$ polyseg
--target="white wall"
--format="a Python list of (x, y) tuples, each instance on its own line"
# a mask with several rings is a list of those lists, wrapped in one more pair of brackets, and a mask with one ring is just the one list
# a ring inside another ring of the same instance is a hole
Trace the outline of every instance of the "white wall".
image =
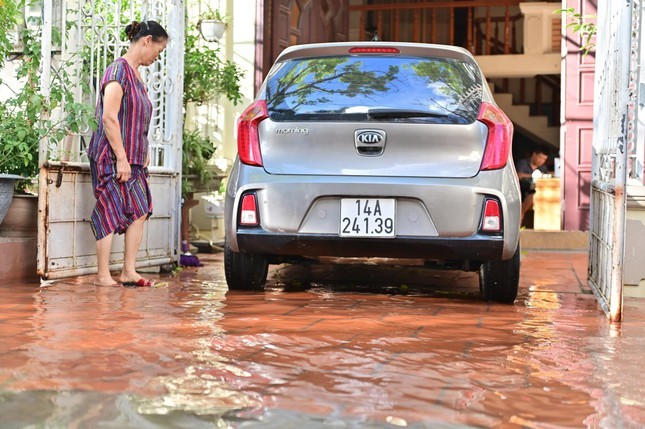
[(4, 68), (0, 69), (0, 79), (2, 82), (0, 85), (0, 103), (6, 101), (14, 95), (14, 91), (16, 91), (24, 84), (16, 80), (17, 69), (19, 65), (19, 61), (13, 61), (7, 60), (4, 65)]

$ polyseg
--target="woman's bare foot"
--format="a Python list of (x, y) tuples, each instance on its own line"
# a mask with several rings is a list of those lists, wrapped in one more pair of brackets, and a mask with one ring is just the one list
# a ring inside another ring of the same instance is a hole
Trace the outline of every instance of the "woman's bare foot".
[(129, 271), (123, 270), (120, 275), (118, 280), (122, 283), (135, 283), (139, 281), (143, 277), (140, 275), (135, 271)]
[(152, 286), (156, 283), (152, 280), (146, 279), (140, 275), (135, 271), (129, 271), (123, 270), (121, 274), (119, 279), (121, 283), (125, 286), (148, 287)]
[(95, 280), (94, 285), (101, 286), (114, 286), (120, 284), (114, 280), (111, 276), (105, 277), (101, 277), (97, 276)]

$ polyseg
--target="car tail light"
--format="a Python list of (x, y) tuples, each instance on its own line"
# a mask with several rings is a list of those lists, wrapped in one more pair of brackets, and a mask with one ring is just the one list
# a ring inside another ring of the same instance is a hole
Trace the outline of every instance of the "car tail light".
[(241, 162), (248, 165), (262, 166), (263, 165), (260, 147), (258, 126), (260, 122), (268, 117), (268, 113), (266, 104), (264, 100), (259, 100), (248, 107), (242, 114), (238, 122), (238, 134), (237, 138), (238, 144), (238, 152)]
[(480, 170), (491, 170), (503, 168), (506, 164), (511, 150), (513, 131), (513, 127), (512, 123), (504, 113), (496, 106), (490, 103), (482, 102), (478, 116), (478, 120), (486, 125), (488, 129), (488, 136)]
[(349, 50), (349, 54), (398, 54), (400, 53), (399, 49), (394, 48), (380, 47), (354, 47)]
[(482, 230), (488, 232), (501, 232), (501, 212), (498, 200), (488, 199), (485, 202), (483, 223), (482, 224)]
[(240, 225), (249, 226), (253, 226), (258, 225), (258, 214), (257, 209), (256, 198), (255, 194), (247, 194), (242, 197), (241, 209), (240, 214)]

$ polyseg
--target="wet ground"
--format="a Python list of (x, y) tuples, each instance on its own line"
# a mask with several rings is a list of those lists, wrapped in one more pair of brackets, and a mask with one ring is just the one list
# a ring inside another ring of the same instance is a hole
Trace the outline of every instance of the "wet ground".
[(201, 256), (207, 266), (157, 277), (157, 288), (94, 287), (91, 276), (56, 282), (45, 288), (22, 284), (0, 285), (0, 428), (438, 428), (495, 427), (503, 428), (638, 427), (645, 426), (645, 383), (641, 374), (645, 347), (645, 300), (626, 299), (623, 325), (609, 324), (586, 284), (586, 253), (529, 252), (523, 255), (520, 297), (514, 306), (479, 302), (476, 275), (436, 271), (418, 267), (359, 265), (277, 267), (265, 293), (227, 292), (220, 254)]

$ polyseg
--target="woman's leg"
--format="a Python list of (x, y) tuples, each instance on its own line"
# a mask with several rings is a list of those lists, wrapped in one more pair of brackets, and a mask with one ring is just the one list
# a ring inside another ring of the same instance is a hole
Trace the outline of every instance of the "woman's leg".
[(135, 282), (142, 278), (136, 271), (135, 266), (137, 254), (141, 243), (145, 221), (147, 218), (147, 214), (135, 220), (125, 231), (125, 248), (124, 263), (120, 279), (123, 282)]
[(97, 260), (98, 268), (96, 282), (97, 285), (102, 285), (109, 286), (118, 284), (113, 279), (110, 272), (109, 262), (114, 234), (112, 233), (96, 241), (97, 253)]

